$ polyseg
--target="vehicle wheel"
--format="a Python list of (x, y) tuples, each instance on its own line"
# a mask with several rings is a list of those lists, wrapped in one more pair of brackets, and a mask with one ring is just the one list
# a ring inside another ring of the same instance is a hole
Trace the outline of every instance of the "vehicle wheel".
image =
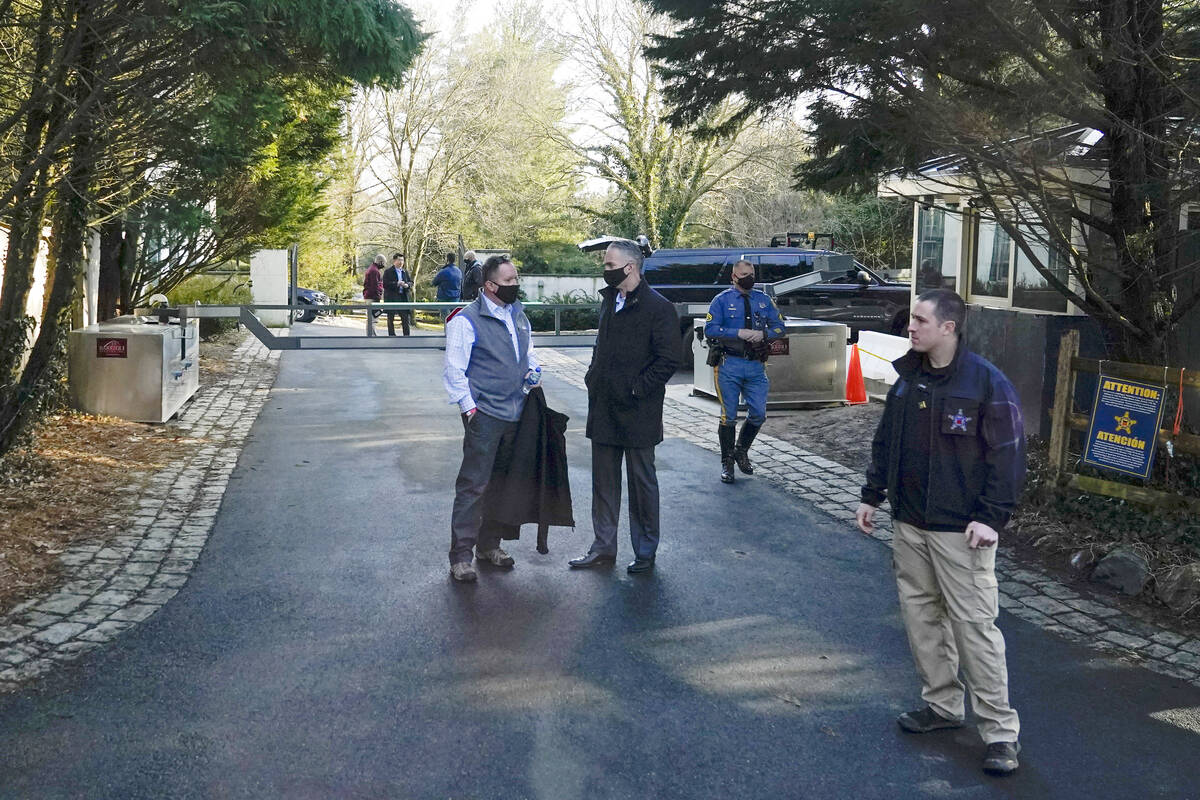
[(909, 322), (909, 311), (904, 311), (896, 315), (891, 326), (891, 334), (895, 336), (899, 336), (903, 337), (907, 335), (907, 329)]
[(691, 371), (694, 367), (694, 354), (693, 349), (695, 336), (694, 331), (689, 321), (687, 326), (682, 334), (681, 341), (681, 358), (682, 360), (680, 369), (684, 371)]
[(310, 308), (299, 311), (296, 312), (295, 321), (307, 323), (311, 322), (317, 317), (317, 310)]

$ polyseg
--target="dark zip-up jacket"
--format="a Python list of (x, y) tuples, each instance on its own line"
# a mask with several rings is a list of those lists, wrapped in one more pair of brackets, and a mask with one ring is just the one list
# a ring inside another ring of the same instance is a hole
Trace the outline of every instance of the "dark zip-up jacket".
[[(1005, 376), (990, 362), (960, 345), (944, 379), (930, 382), (931, 434), (925, 517), (927, 528), (964, 530), (970, 521), (979, 521), (999, 531), (1007, 524), (1020, 494), (1025, 474), (1025, 445), (1023, 424), (1017, 392)], [(893, 510), (899, 486), (904, 399), (921, 369), (923, 354), (912, 351), (892, 363), (900, 376), (888, 394), (885, 409), (872, 443), (872, 459), (862, 492), (862, 502), (878, 507), (889, 495), (893, 497)]]

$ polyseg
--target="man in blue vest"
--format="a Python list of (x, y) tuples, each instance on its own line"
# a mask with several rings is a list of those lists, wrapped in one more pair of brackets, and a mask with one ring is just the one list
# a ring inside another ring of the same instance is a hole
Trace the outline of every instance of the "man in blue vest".
[[(745, 475), (754, 472), (747, 454), (766, 416), (766, 406), (769, 384), (765, 369), (769, 340), (784, 337), (785, 329), (777, 307), (766, 294), (755, 289), (754, 265), (744, 259), (737, 261), (732, 270), (732, 286), (713, 299), (706, 319), (705, 334), (710, 347), (718, 350), (721, 362), (714, 367), (715, 382), (722, 411), (718, 429), (722, 465), (721, 482), (734, 483), (734, 463)], [(747, 419), (735, 441), (739, 402), (744, 396), (747, 406)]]
[(452, 579), (463, 583), (477, 580), (471, 557), (498, 567), (512, 568), (514, 560), (499, 546), (503, 535), (512, 532), (494, 524), (482, 530), (484, 494), (498, 457), (504, 464), (511, 450), (526, 398), (524, 387), (527, 378), (533, 381), (539, 364), (531, 346), (531, 326), (518, 299), (518, 272), (507, 257), (493, 256), (484, 265), (481, 295), (447, 322), (443, 380), (450, 402), (459, 406), (465, 430), (462, 463), (457, 477), (451, 524), (450, 568)]

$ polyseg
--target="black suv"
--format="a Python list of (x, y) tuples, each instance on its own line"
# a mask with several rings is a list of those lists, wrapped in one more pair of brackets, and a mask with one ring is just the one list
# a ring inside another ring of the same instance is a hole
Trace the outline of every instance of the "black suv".
[[(847, 255), (827, 250), (767, 246), (735, 248), (661, 249), (646, 255), (643, 268), (646, 281), (672, 302), (683, 304), (708, 304), (719, 293), (730, 287), (733, 264), (744, 257), (755, 265), (757, 285), (775, 297), (775, 302), (784, 316), (801, 317), (847, 324), (855, 341), (861, 329), (905, 336), (911, 295), (909, 283), (890, 282)], [(693, 314), (681, 313), (681, 333), (686, 359), (690, 356), (693, 333)], [(579, 244), (580, 249), (587, 251), (603, 250), (614, 237), (602, 237)], [(788, 281), (803, 275), (812, 275), (812, 280)]]

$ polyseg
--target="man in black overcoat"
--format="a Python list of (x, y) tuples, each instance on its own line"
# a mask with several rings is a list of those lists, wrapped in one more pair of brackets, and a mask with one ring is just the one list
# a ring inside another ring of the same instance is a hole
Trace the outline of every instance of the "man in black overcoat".
[[(409, 302), (411, 298), (411, 277), (405, 267), (405, 256), (401, 253), (394, 253), (392, 261), (392, 266), (383, 272), (383, 278), (384, 302)], [(403, 336), (409, 336), (413, 311), (409, 310), (396, 311), (389, 309), (386, 313), (387, 319), (388, 336), (395, 336), (394, 318), (397, 313), (401, 318)]]
[(621, 465), (624, 460), (629, 493), (630, 528), (634, 559), (626, 568), (631, 574), (653, 570), (659, 537), (659, 491), (654, 462), (654, 449), (663, 439), (663, 404), (667, 382), (679, 366), (681, 350), (679, 321), (674, 306), (642, 279), (643, 253), (635, 241), (617, 240), (607, 248), (604, 260), (604, 287), (597, 340), (586, 378), (589, 405), (586, 434), (592, 442), (592, 518), (595, 538), (587, 554), (568, 563), (575, 569), (615, 564), (621, 491)]

